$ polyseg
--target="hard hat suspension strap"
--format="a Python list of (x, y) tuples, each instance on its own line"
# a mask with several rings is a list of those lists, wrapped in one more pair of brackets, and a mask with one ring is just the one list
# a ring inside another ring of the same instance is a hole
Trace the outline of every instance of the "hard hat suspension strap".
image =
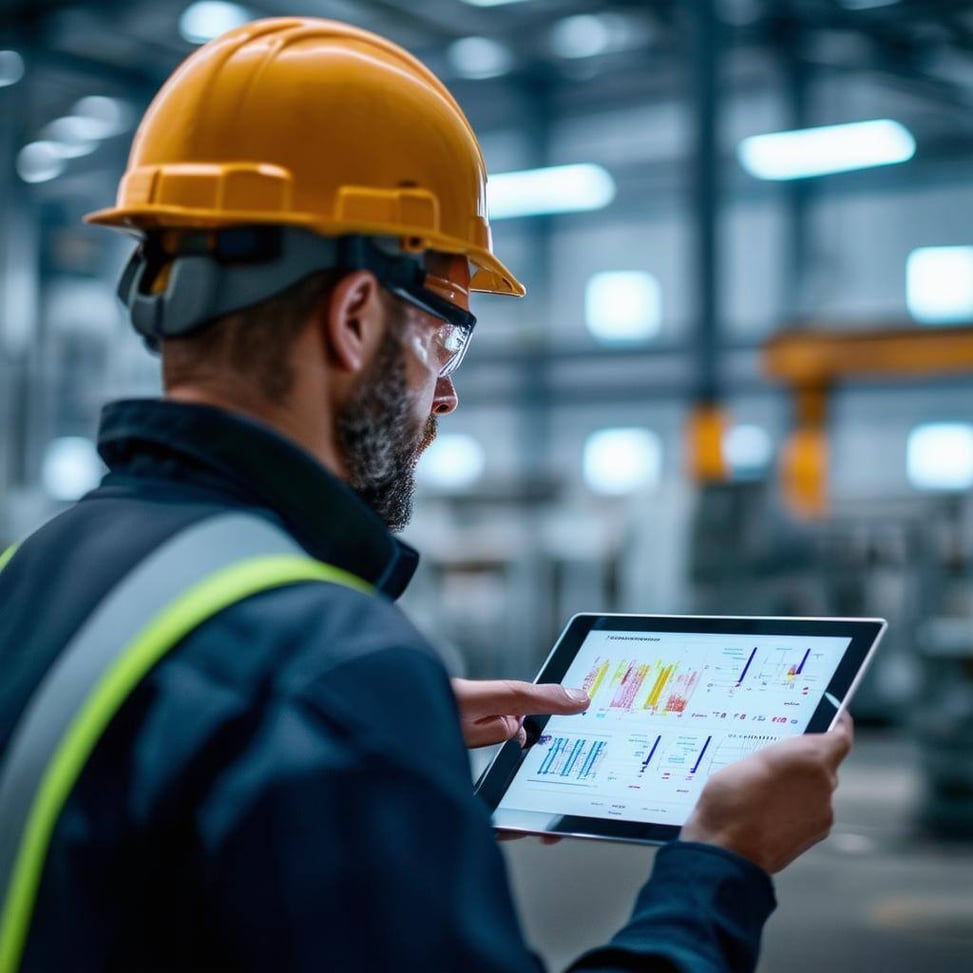
[(396, 241), (361, 236), (325, 237), (297, 227), (253, 226), (180, 232), (171, 243), (172, 231), (150, 233), (131, 257), (118, 284), (118, 295), (130, 312), (133, 325), (151, 350), (158, 350), (162, 339), (189, 336), (221, 317), (265, 301), (316, 272), (333, 268), (341, 271), (370, 270), (389, 291), (429, 313), (472, 332), (475, 316), (423, 286), (426, 275), (422, 254), (395, 252)]

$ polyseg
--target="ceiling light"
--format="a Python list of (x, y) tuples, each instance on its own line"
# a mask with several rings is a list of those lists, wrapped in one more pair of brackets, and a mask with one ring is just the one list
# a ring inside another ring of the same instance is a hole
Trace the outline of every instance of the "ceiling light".
[(97, 139), (92, 137), (90, 127), (86, 124), (86, 120), (70, 116), (66, 116), (52, 121), (41, 130), (41, 139), (54, 144), (58, 147), (58, 151), (63, 158), (75, 158), (87, 155), (96, 150), (98, 144)]
[(604, 19), (596, 15), (578, 15), (565, 18), (557, 22), (551, 29), (550, 38), (551, 50), (558, 56), (569, 59), (591, 57), (605, 52), (610, 46), (612, 39), (612, 32)]
[(35, 141), (24, 146), (18, 154), (16, 165), (18, 173), (25, 182), (32, 183), (40, 183), (54, 179), (64, 171), (65, 165), (65, 158), (58, 143), (50, 141)]
[(826, 126), (754, 136), (743, 140), (737, 148), (738, 159), (745, 170), (759, 179), (784, 180), (804, 178), (904, 162), (912, 158), (917, 147), (913, 136), (903, 125), (893, 120), (881, 119), (863, 122)]
[(105, 139), (123, 133), (130, 128), (133, 120), (131, 108), (122, 100), (105, 96), (92, 95), (79, 99), (72, 108), (71, 116), (84, 120), (86, 136), (93, 139)]
[(607, 495), (618, 495), (630, 493), (640, 488), (657, 485), (661, 477), (662, 447), (660, 438), (652, 431), (640, 428), (615, 428), (602, 430), (591, 434), (585, 442), (583, 454), (583, 474), (586, 485), (594, 492)]
[(200, 0), (185, 9), (179, 19), (179, 29), (182, 36), (191, 43), (200, 44), (207, 42), (254, 19), (254, 14), (243, 6), (221, 0)]
[(931, 324), (965, 322), (973, 321), (973, 246), (919, 247), (909, 254), (906, 265), (906, 296), (909, 313), (919, 322)]
[(593, 164), (575, 164), (495, 174), (489, 178), (487, 186), (488, 208), (491, 219), (497, 220), (518, 217), (593, 210), (608, 206), (615, 197), (615, 184), (611, 176), (603, 167)]
[(105, 469), (94, 445), (89, 439), (82, 437), (61, 437), (48, 443), (42, 463), (41, 478), (44, 490), (51, 498), (60, 501), (74, 501), (98, 485)]
[(470, 435), (458, 434), (442, 434), (427, 448), (417, 468), (417, 479), (424, 484), (447, 491), (462, 490), (470, 487), (479, 479), (485, 469), (485, 455), (483, 447), (479, 441)]
[(509, 72), (513, 64), (513, 55), (508, 47), (490, 38), (475, 36), (469, 36), (456, 41), (447, 48), (447, 58), (455, 71), (462, 77), (479, 80), (497, 77)]
[(466, 4), (478, 7), (493, 7), (513, 4), (515, 3), (524, 2), (524, 0), (463, 0)]
[(966, 423), (930, 423), (916, 427), (909, 435), (907, 443), (907, 474), (910, 482), (915, 488), (938, 490), (966, 490), (973, 486), (973, 426)]
[(6, 87), (17, 83), (23, 76), (25, 72), (25, 64), (21, 55), (13, 50), (0, 50), (0, 87)]
[(655, 337), (660, 330), (662, 317), (662, 297), (659, 282), (652, 274), (639, 271), (616, 271), (595, 274), (590, 279), (585, 290), (585, 318), (588, 329), (599, 340), (609, 342), (646, 340)]

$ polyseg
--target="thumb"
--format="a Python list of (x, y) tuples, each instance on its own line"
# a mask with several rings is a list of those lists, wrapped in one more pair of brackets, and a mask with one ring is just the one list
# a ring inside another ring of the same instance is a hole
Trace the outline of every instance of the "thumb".
[(845, 711), (832, 729), (822, 735), (822, 739), (827, 741), (831, 758), (836, 766), (850, 753), (854, 738), (853, 722)]

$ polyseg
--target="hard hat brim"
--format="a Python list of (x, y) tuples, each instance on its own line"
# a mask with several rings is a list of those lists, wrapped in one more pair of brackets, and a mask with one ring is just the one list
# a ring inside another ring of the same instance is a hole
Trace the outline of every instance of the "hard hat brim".
[[(86, 223), (125, 229), (139, 235), (150, 229), (207, 228), (265, 224), (303, 227), (324, 236), (342, 236), (349, 232), (348, 224), (323, 222), (311, 215), (289, 214), (282, 221), (280, 213), (252, 212), (236, 212), (232, 221), (219, 212), (153, 204), (145, 207), (112, 207), (89, 213), (83, 218)], [(469, 287), (471, 291), (522, 297), (526, 295), (526, 288), (500, 260), (488, 250), (447, 235), (426, 230), (417, 238), (414, 229), (394, 224), (375, 223), (356, 226), (354, 232), (369, 236), (398, 237), (408, 241), (408, 250), (430, 250), (450, 254), (463, 254), (476, 267)]]

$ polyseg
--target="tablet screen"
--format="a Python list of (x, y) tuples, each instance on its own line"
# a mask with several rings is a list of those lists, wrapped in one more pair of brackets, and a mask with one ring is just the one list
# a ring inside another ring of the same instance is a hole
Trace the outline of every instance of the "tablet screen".
[[(671, 630), (624, 626), (624, 616), (613, 616), (609, 628), (591, 627), (563, 663), (559, 681), (570, 687), (583, 687), (591, 697), (591, 707), (582, 715), (549, 717), (534, 744), (523, 754), (494, 810), (496, 827), (549, 830), (553, 816), (649, 823), (677, 827), (685, 822), (708, 778), (716, 771), (777, 740), (807, 731), (853, 642), (853, 633), (803, 634)], [(827, 707), (832, 718), (839, 703)]]

